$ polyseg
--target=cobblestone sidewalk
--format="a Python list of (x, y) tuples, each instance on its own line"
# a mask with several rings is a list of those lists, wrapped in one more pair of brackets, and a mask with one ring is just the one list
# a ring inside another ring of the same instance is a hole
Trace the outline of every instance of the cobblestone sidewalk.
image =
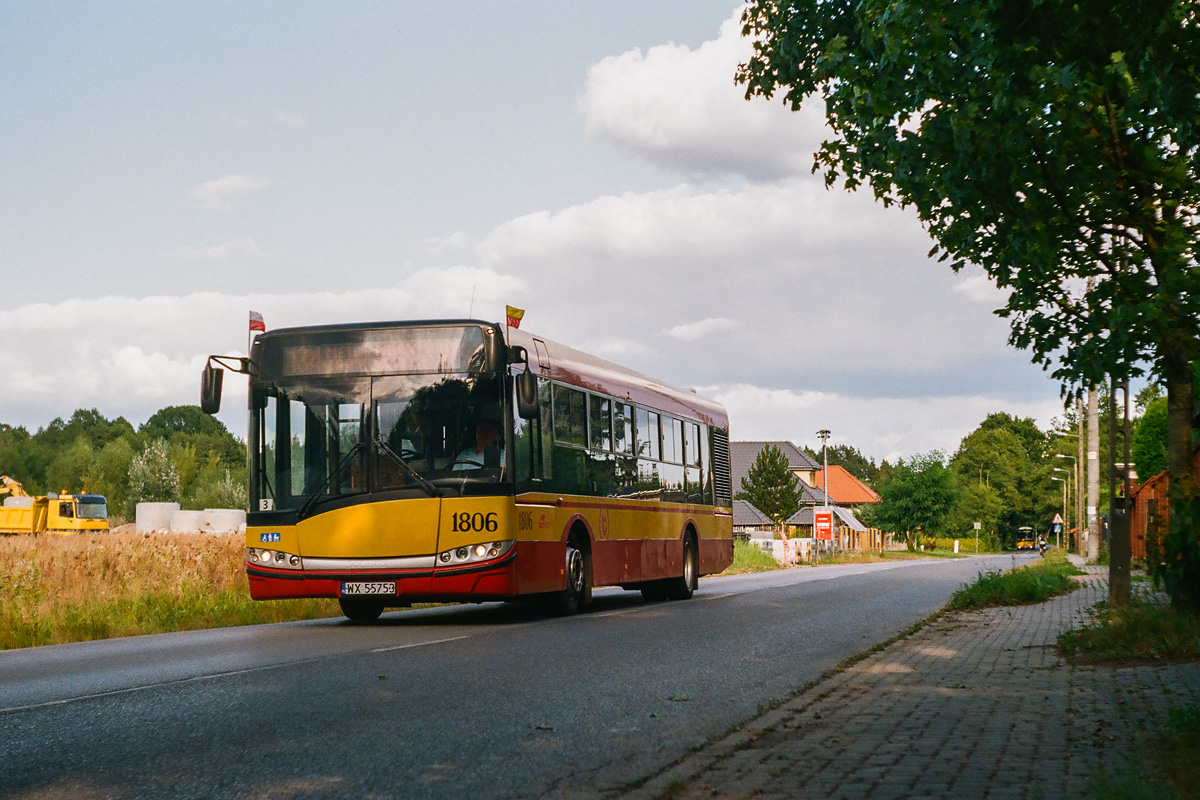
[(909, 798), (1028, 798), (1032, 800), (1082, 797), (1087, 779), (1112, 758), (1128, 755), (1131, 736), (1158, 731), (1167, 718), (1167, 708), (1200, 705), (1200, 664), (1122, 668), (1071, 666), (1056, 655), (1057, 634), (1083, 622), (1090, 607), (1107, 596), (1106, 568), (1090, 568), (1082, 589), (1041, 604), (941, 615), (935, 622), (832, 677), (700, 751), (623, 796), (627, 800), (677, 800), (807, 798), (834, 800)]

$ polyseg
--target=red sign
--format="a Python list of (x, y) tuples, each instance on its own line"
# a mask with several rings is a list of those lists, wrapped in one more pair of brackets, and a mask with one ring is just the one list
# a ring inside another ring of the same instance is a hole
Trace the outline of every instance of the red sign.
[(833, 534), (832, 512), (827, 511), (821, 512), (814, 512), (814, 535), (816, 539), (832, 540)]

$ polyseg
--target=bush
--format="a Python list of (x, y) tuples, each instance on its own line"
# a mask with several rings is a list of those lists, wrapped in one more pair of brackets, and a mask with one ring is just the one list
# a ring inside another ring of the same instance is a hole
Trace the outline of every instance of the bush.
[(1179, 661), (1200, 659), (1200, 619), (1167, 606), (1140, 603), (1136, 601), (1126, 608), (1101, 610), (1092, 625), (1064, 633), (1058, 639), (1058, 649), (1061, 654), (1080, 663), (1117, 662), (1121, 663)]
[(1058, 549), (1049, 550), (1046, 557), (1032, 565), (1005, 573), (996, 570), (978, 574), (974, 582), (965, 585), (953, 594), (946, 607), (957, 610), (968, 610), (998, 606), (1030, 604), (1044, 601), (1053, 596), (1068, 593), (1079, 586), (1070, 576), (1082, 573), (1066, 559), (1065, 553)]
[(1172, 487), (1170, 527), (1152, 553), (1157, 563), (1153, 563), (1152, 574), (1157, 585), (1163, 585), (1174, 606), (1179, 609), (1200, 617), (1200, 498), (1184, 498)]
[(734, 545), (734, 559), (732, 563), (722, 574), (728, 575), (777, 570), (784, 567), (771, 554), (751, 544), (735, 540)]
[(178, 471), (169, 456), (167, 444), (162, 439), (152, 441), (141, 454), (134, 458), (130, 466), (129, 485), (129, 495), (127, 517), (134, 518), (137, 504), (141, 502), (180, 502), (180, 477)]

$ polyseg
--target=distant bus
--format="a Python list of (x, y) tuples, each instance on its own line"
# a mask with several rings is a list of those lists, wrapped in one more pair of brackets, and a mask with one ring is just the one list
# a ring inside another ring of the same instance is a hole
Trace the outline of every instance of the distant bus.
[(1036, 546), (1036, 538), (1034, 535), (1033, 528), (1028, 526), (1023, 526), (1018, 529), (1016, 541), (1017, 550), (1033, 550)]
[(221, 365), (249, 373), (249, 492), (246, 569), (253, 598), (336, 597), (347, 618), (373, 620), (386, 608), (421, 601), (477, 601), (537, 598), (566, 615), (589, 603), (593, 586), (614, 585), (641, 591), (647, 600), (690, 598), (701, 575), (720, 572), (733, 561), (732, 508), (727, 415), (718, 403), (548, 340), (479, 320), (340, 325), (283, 329), (257, 335), (248, 360), (212, 356), (202, 382), (202, 406), (213, 414), (220, 404)]

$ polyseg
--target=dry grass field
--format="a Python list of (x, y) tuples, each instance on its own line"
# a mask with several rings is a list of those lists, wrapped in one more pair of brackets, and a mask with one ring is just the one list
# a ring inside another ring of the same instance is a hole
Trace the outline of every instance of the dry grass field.
[(0, 649), (5, 649), (172, 631), (339, 616), (336, 600), (308, 600), (256, 602), (250, 599), (244, 569), (245, 548), (244, 537), (183, 534), (142, 534), (121, 530), (96, 535), (26, 535), (0, 536)]

